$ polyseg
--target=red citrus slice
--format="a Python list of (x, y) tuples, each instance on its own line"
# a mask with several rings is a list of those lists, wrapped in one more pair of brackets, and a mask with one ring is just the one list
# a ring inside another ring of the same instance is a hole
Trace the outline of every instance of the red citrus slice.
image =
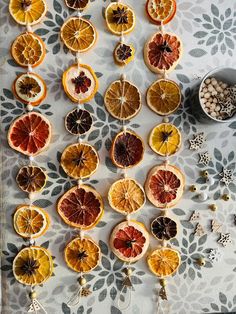
[(148, 0), (146, 3), (146, 11), (148, 16), (152, 22), (158, 25), (162, 24), (166, 24), (170, 22), (173, 18), (175, 16), (176, 10), (176, 0)]

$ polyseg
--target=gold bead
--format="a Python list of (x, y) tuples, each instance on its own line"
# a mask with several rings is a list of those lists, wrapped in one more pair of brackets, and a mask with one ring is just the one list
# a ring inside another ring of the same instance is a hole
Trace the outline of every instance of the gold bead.
[(30, 292), (29, 296), (31, 300), (36, 299), (37, 295), (38, 294), (34, 291)]
[(87, 281), (84, 277), (80, 277), (79, 279), (79, 283), (82, 287), (83, 286), (87, 283)]
[(229, 201), (230, 199), (230, 195), (228, 194), (224, 194), (222, 197), (224, 201)]
[(208, 171), (203, 171), (202, 174), (203, 177), (206, 178), (210, 175), (209, 174)]
[(163, 287), (167, 286), (166, 285), (166, 279), (162, 278), (164, 279), (160, 279), (160, 285)]
[(193, 186), (190, 186), (190, 191), (192, 192), (196, 192), (197, 191), (197, 187), (195, 185), (191, 185)]
[(131, 268), (127, 268), (126, 272), (128, 276), (131, 276), (133, 272)]
[(164, 117), (163, 120), (164, 123), (168, 123), (169, 122), (169, 118), (168, 117)]
[(208, 207), (213, 211), (216, 211), (217, 209), (217, 205), (216, 204), (212, 204)]
[(202, 267), (205, 266), (206, 262), (204, 258), (203, 257), (199, 257), (201, 258), (197, 259), (197, 264)]

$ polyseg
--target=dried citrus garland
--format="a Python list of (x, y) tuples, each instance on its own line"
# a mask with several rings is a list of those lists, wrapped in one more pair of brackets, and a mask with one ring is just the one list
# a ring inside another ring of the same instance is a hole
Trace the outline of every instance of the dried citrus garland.
[(29, 157), (29, 165), (26, 165), (19, 169), (16, 179), (18, 187), (28, 195), (30, 201), (29, 204), (22, 204), (17, 207), (13, 216), (13, 226), (17, 234), (29, 241), (29, 245), (22, 249), (13, 260), (13, 273), (17, 281), (23, 284), (31, 287), (29, 296), (31, 301), (28, 312), (46, 311), (37, 299), (35, 287), (42, 284), (51, 277), (53, 270), (53, 260), (49, 251), (42, 247), (35, 245), (35, 239), (45, 234), (50, 224), (50, 218), (47, 212), (41, 208), (32, 205), (33, 195), (42, 191), (46, 184), (47, 176), (43, 169), (33, 164), (34, 157), (47, 149), (51, 139), (52, 132), (50, 123), (46, 117), (39, 113), (33, 111), (34, 107), (39, 105), (45, 98), (47, 94), (47, 87), (42, 77), (32, 71), (32, 69), (40, 65), (44, 60), (46, 53), (45, 45), (41, 38), (32, 31), (31, 26), (40, 22), (45, 15), (47, 10), (47, 6), (45, 0), (10, 0), (9, 5), (9, 12), (17, 23), (26, 26), (26, 31), (18, 36), (11, 45), (11, 53), (13, 58), (18, 65), (27, 69), (25, 73), (18, 75), (14, 81), (12, 87), (13, 93), (17, 99), (26, 105), (27, 112), (13, 121), (8, 132), (8, 143), (11, 148)]

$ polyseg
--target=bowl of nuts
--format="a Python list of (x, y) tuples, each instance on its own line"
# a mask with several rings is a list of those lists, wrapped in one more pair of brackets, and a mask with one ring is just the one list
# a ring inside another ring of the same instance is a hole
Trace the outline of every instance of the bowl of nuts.
[(202, 80), (199, 88), (198, 95), (200, 106), (206, 117), (216, 122), (229, 122), (233, 120), (236, 116), (236, 69), (229, 68), (225, 68), (221, 67), (213, 70), (206, 74)]

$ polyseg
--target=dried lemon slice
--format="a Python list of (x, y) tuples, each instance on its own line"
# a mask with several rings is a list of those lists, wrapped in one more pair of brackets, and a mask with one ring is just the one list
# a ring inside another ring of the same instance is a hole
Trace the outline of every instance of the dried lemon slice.
[(134, 58), (135, 50), (133, 46), (131, 45), (126, 44), (122, 43), (118, 43), (117, 46), (116, 46), (113, 54), (115, 62), (119, 65), (122, 66), (124, 66), (131, 62)]
[(146, 5), (146, 11), (148, 15), (148, 16), (152, 22), (158, 25), (162, 24), (166, 24), (170, 22), (173, 18), (175, 16), (177, 4), (176, 6), (176, 0), (147, 0)]
[(66, 5), (70, 8), (76, 10), (84, 10), (87, 6), (89, 4), (89, 0), (65, 0)]
[(16, 178), (16, 181), (20, 189), (28, 193), (34, 193), (42, 191), (46, 184), (47, 180), (47, 176), (45, 172), (39, 167), (33, 166), (23, 166), (19, 171)]

